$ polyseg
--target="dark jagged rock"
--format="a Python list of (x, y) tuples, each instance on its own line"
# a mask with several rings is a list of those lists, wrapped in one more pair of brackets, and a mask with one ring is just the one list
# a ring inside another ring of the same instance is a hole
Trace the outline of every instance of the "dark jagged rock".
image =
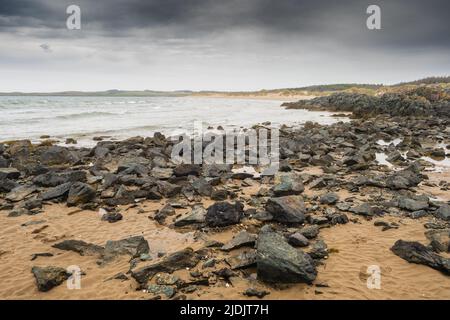
[(315, 280), (317, 273), (314, 262), (310, 256), (299, 249), (295, 249), (286, 242), (283, 236), (273, 231), (269, 228), (264, 227), (258, 236), (257, 249), (257, 275), (260, 280), (273, 283), (296, 283), (301, 282), (310, 283)]
[(306, 226), (302, 228), (299, 232), (308, 239), (312, 239), (316, 237), (319, 233), (320, 228), (316, 225), (312, 225), (310, 226)]
[(266, 211), (273, 216), (273, 220), (281, 223), (292, 224), (296, 224), (303, 223), (305, 219), (305, 213), (306, 211), (304, 203), (301, 197), (297, 196), (285, 196), (287, 197), (271, 198), (266, 202)]
[(201, 168), (199, 165), (193, 164), (179, 164), (174, 170), (174, 172), (175, 176), (179, 177), (191, 175), (195, 176), (199, 176), (201, 172)]
[(358, 205), (350, 208), (349, 211), (355, 214), (364, 216), (368, 216), (381, 215), (383, 212), (380, 208), (373, 206), (367, 203), (363, 203), (363, 204)]
[(93, 188), (86, 184), (81, 182), (75, 182), (75, 183), (71, 185), (68, 195), (67, 201), (67, 205), (70, 206), (74, 206), (82, 204), (89, 202), (94, 199), (96, 195), (96, 191)]
[(320, 203), (325, 204), (335, 204), (338, 200), (339, 202), (339, 196), (335, 193), (326, 193), (320, 197)]
[(62, 250), (69, 251), (73, 251), (81, 255), (82, 256), (99, 256), (103, 254), (104, 250), (105, 249), (101, 246), (100, 246), (80, 240), (66, 240), (62, 241), (51, 246), (53, 247)]
[(203, 178), (196, 178), (192, 183), (192, 187), (196, 192), (198, 194), (202, 196), (207, 196), (207, 197), (211, 196), (213, 189), (211, 185)]
[(295, 247), (305, 247), (309, 245), (309, 242), (307, 238), (299, 232), (296, 232), (296, 233), (289, 235), (289, 237), (287, 239), (289, 244)]
[(391, 249), (392, 252), (403, 259), (411, 263), (421, 264), (426, 265), (432, 268), (443, 272), (450, 275), (450, 259), (445, 258), (433, 252), (429, 249), (423, 245), (417, 242), (413, 242), (398, 240)]
[(322, 259), (328, 256), (328, 251), (326, 243), (322, 240), (317, 240), (312, 246), (310, 252), (309, 250), (309, 255), (314, 259)]
[(264, 290), (260, 290), (253, 288), (247, 288), (243, 293), (243, 295), (250, 297), (257, 297), (261, 299), (262, 298), (271, 293), (269, 292)]
[(222, 227), (239, 223), (243, 216), (243, 204), (239, 202), (233, 204), (226, 202), (217, 202), (210, 206), (207, 210), (206, 216), (205, 220), (207, 225), (211, 227)]
[(42, 194), (41, 195), (42, 200), (46, 201), (48, 200), (52, 200), (58, 198), (66, 198), (72, 185), (72, 184), (73, 183), (69, 182), (50, 189)]
[(62, 184), (70, 182), (86, 182), (86, 172), (79, 170), (70, 170), (63, 172), (59, 173), (53, 172), (49, 172), (36, 176), (33, 180), (33, 184), (44, 187), (55, 187)]
[(14, 202), (18, 202), (23, 200), (35, 192), (38, 189), (34, 186), (26, 185), (22, 185), (15, 188), (8, 193), (5, 198), (9, 201)]
[(404, 197), (401, 197), (398, 201), (398, 207), (409, 211), (417, 211), (421, 210), (426, 209), (429, 207), (428, 202), (423, 201), (419, 201), (412, 199)]
[(256, 256), (257, 258), (256, 250), (247, 250), (235, 255), (226, 258), (225, 260), (230, 267), (234, 270), (239, 269), (243, 269), (252, 267), (256, 265)]
[(242, 231), (236, 235), (227, 243), (223, 246), (222, 246), (221, 250), (225, 251), (229, 251), (235, 249), (245, 246), (252, 246), (254, 245), (257, 238), (256, 234), (251, 234), (246, 231)]
[(115, 212), (108, 212), (104, 214), (103, 214), (101, 218), (102, 221), (106, 221), (110, 223), (114, 223), (119, 221), (123, 219), (123, 218), (122, 214)]
[(434, 213), (435, 217), (436, 217), (443, 220), (450, 221), (450, 205), (444, 204), (443, 203)]
[(425, 232), (425, 235), (430, 242), (430, 244), (435, 251), (438, 252), (450, 252), (450, 229), (446, 229), (434, 230), (433, 229)]
[(50, 266), (44, 267), (40, 267), (34, 266), (31, 270), (36, 280), (36, 283), (39, 291), (46, 292), (50, 290), (54, 287), (59, 285), (69, 278), (70, 274), (66, 270), (62, 268)]
[(187, 268), (192, 268), (196, 266), (200, 259), (194, 251), (190, 248), (186, 248), (186, 249), (176, 252), (167, 256), (160, 262), (143, 267), (132, 271), (131, 275), (139, 284), (143, 285), (157, 273), (162, 272), (171, 273), (177, 270)]
[(143, 236), (134, 236), (116, 241), (110, 240), (106, 242), (102, 257), (104, 261), (110, 261), (120, 255), (128, 255), (132, 257), (130, 258), (135, 258), (139, 257), (143, 254), (149, 254), (149, 247), (148, 243)]
[(1, 168), (0, 166), (0, 181), (7, 179), (12, 180), (17, 180), (20, 176), (20, 171), (15, 168)]
[(192, 208), (192, 211), (188, 214), (177, 219), (173, 224), (177, 227), (181, 227), (193, 224), (202, 224), (205, 222), (206, 216), (206, 209), (201, 205), (197, 205)]
[(49, 165), (56, 165), (73, 164), (79, 161), (79, 157), (75, 153), (70, 151), (66, 148), (58, 146), (51, 146), (46, 150), (42, 153), (40, 159), (42, 164)]

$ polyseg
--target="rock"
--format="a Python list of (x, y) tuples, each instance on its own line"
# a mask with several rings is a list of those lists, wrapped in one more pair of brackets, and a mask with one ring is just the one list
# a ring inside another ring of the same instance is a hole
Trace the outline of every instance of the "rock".
[(16, 180), (20, 177), (20, 171), (15, 168), (0, 168), (0, 181), (5, 179)]
[(163, 224), (166, 218), (166, 217), (174, 215), (176, 213), (175, 208), (173, 208), (170, 204), (166, 204), (164, 207), (157, 211), (156, 216), (155, 214), (155, 219), (158, 223)]
[(36, 280), (36, 283), (39, 291), (46, 292), (50, 290), (54, 287), (59, 285), (69, 278), (70, 274), (66, 272), (66, 270), (62, 268), (50, 266), (44, 267), (40, 267), (34, 266), (31, 270)]
[(287, 197), (271, 198), (267, 201), (265, 209), (269, 213), (273, 216), (273, 220), (281, 223), (290, 224), (296, 224), (303, 223), (305, 219), (305, 213), (306, 211), (304, 203), (301, 197), (297, 196), (285, 196)]
[(367, 203), (363, 203), (363, 204), (358, 205), (350, 208), (349, 211), (355, 214), (365, 216), (373, 216), (377, 214), (382, 214), (382, 212), (379, 208), (375, 207), (373, 207)]
[(54, 255), (51, 253), (36, 253), (31, 255), (31, 259), (29, 260), (33, 261), (37, 259), (39, 257), (51, 257)]
[(36, 191), (37, 189), (36, 187), (27, 185), (22, 185), (15, 188), (8, 193), (5, 198), (9, 201), (14, 202), (18, 202), (23, 200)]
[(163, 294), (168, 298), (170, 299), (171, 298), (175, 295), (176, 291), (172, 286), (163, 285), (153, 284), (149, 284), (147, 288), (148, 292), (154, 294), (154, 295)]
[(6, 192), (6, 193), (11, 191), (16, 188), (20, 186), (19, 185), (17, 182), (7, 179), (3, 179), (5, 180), (0, 180), (0, 192)]
[(398, 207), (409, 211), (417, 211), (421, 210), (426, 209), (429, 207), (428, 202), (422, 201), (418, 201), (404, 197), (402, 197), (398, 199)]
[(42, 201), (39, 199), (31, 199), (24, 202), (23, 207), (28, 210), (39, 209), (43, 208), (42, 207)]
[(223, 201), (227, 199), (228, 198), (228, 194), (227, 190), (223, 189), (216, 189), (212, 191), (211, 195), (211, 199), (217, 201)]
[(418, 210), (420, 211), (415, 211), (408, 214), (409, 217), (413, 219), (416, 219), (427, 216), (428, 214), (428, 212), (424, 210)]
[(164, 181), (159, 181), (158, 180), (157, 185), (158, 192), (168, 198), (172, 197), (178, 194), (181, 190), (181, 186), (175, 185), (177, 184), (172, 184), (168, 182)]
[(286, 242), (283, 236), (273, 231), (269, 228), (264, 227), (258, 236), (257, 247), (257, 278), (263, 281), (273, 283), (297, 283), (301, 282), (310, 283), (315, 280), (317, 273), (314, 262), (310, 256), (299, 249), (295, 249)]
[(67, 138), (65, 142), (65, 144), (77, 144), (77, 140), (76, 140), (72, 138)]
[(169, 168), (164, 168), (156, 167), (151, 170), (151, 174), (154, 178), (159, 179), (169, 179), (173, 174), (173, 169)]
[(196, 254), (191, 248), (187, 248), (169, 255), (159, 262), (132, 271), (131, 275), (138, 283), (142, 285), (144, 284), (155, 275), (160, 272), (172, 273), (177, 270), (187, 268), (191, 268), (195, 267), (198, 263), (200, 259)]
[(202, 196), (206, 196), (207, 197), (211, 196), (213, 189), (211, 185), (203, 178), (197, 178), (192, 182), (192, 186), (196, 193)]
[(299, 231), (300, 233), (301, 234), (308, 239), (312, 239), (316, 237), (319, 233), (320, 228), (316, 225), (309, 225), (311, 226), (306, 226), (304, 227)]
[(42, 200), (46, 201), (48, 200), (52, 200), (58, 198), (65, 198), (68, 194), (72, 184), (73, 183), (69, 182), (60, 185), (56, 187), (50, 189), (42, 194), (41, 195)]
[(40, 159), (42, 164), (49, 165), (54, 165), (73, 164), (79, 161), (78, 156), (71, 152), (66, 148), (58, 146), (51, 146), (45, 151), (42, 154)]
[(308, 218), (309, 223), (312, 224), (321, 225), (328, 224), (329, 220), (328, 221), (328, 217), (321, 215), (309, 215)]
[(295, 233), (290, 235), (287, 240), (289, 244), (295, 247), (305, 247), (309, 245), (309, 242), (307, 238), (299, 232), (297, 232)]
[(104, 214), (103, 214), (101, 218), (102, 221), (107, 221), (110, 223), (114, 223), (119, 221), (122, 220), (123, 217), (122, 214), (115, 212), (108, 212)]
[(339, 196), (335, 193), (326, 193), (320, 197), (320, 203), (323, 204), (335, 204), (338, 200), (339, 202)]
[(188, 176), (188, 175), (199, 176), (201, 171), (201, 167), (199, 165), (195, 164), (180, 164), (175, 168), (173, 172), (177, 177)]
[(139, 257), (143, 254), (149, 254), (149, 247), (148, 243), (143, 236), (134, 236), (116, 241), (110, 240), (106, 242), (102, 258), (105, 261), (110, 261), (120, 255), (128, 255), (132, 257), (130, 258), (135, 258)]
[(85, 171), (77, 170), (70, 170), (58, 173), (53, 172), (49, 172), (36, 176), (33, 180), (33, 184), (44, 187), (55, 187), (62, 184), (70, 182), (84, 182), (87, 180)]
[(231, 269), (235, 270), (238, 269), (243, 269), (255, 266), (256, 264), (256, 256), (257, 258), (256, 250), (250, 250), (248, 251), (244, 251), (241, 253), (226, 258), (225, 261), (230, 265)]
[(346, 214), (342, 213), (338, 213), (330, 215), (329, 214), (328, 218), (331, 225), (341, 224), (345, 224), (349, 222), (349, 219)]
[(243, 216), (243, 204), (239, 202), (232, 204), (228, 202), (217, 202), (208, 208), (205, 219), (206, 223), (209, 227), (222, 227), (239, 223)]
[(421, 264), (426, 265), (432, 268), (443, 272), (450, 275), (450, 259), (445, 258), (433, 252), (427, 248), (423, 245), (417, 242), (413, 242), (398, 240), (391, 249), (392, 252), (403, 259), (411, 263)]
[(243, 293), (243, 295), (250, 297), (254, 297), (255, 296), (261, 299), (262, 298), (271, 293), (269, 292), (264, 290), (260, 290), (253, 288), (247, 288)]
[(193, 224), (201, 224), (205, 222), (206, 216), (206, 209), (201, 205), (195, 205), (190, 213), (177, 219), (173, 224), (177, 227), (181, 227)]
[(227, 243), (223, 246), (222, 246), (221, 250), (225, 251), (229, 251), (235, 249), (245, 246), (254, 246), (257, 237), (255, 234), (251, 234), (246, 231), (242, 231), (236, 235)]
[(423, 180), (423, 176), (420, 173), (420, 168), (416, 164), (412, 164), (412, 165), (405, 169), (400, 171), (398, 171), (391, 175), (386, 178), (386, 186), (391, 189), (395, 190), (404, 189), (408, 189), (416, 186)]
[(446, 221), (450, 221), (450, 205), (446, 204), (443, 204), (434, 212), (434, 216), (438, 218)]
[(275, 196), (281, 196), (298, 195), (304, 191), (304, 187), (300, 176), (294, 173), (279, 173), (275, 175), (274, 181), (274, 185), (271, 189)]
[(80, 182), (75, 182), (75, 183), (71, 185), (68, 195), (67, 201), (67, 205), (70, 206), (75, 206), (81, 204), (87, 203), (94, 199), (96, 195), (96, 191), (88, 185), (84, 183)]
[(99, 256), (103, 254), (104, 250), (105, 249), (101, 246), (100, 246), (80, 240), (64, 240), (51, 246), (55, 248), (62, 250), (69, 251), (73, 251), (81, 255), (82, 256)]
[(443, 229), (439, 230), (429, 230), (425, 232), (425, 237), (426, 235), (427, 239), (431, 241), (431, 245), (433, 249), (437, 252), (450, 252), (450, 229)]
[(309, 255), (314, 259), (322, 259), (328, 256), (328, 251), (326, 243), (322, 240), (317, 240), (312, 246), (311, 250), (309, 251)]

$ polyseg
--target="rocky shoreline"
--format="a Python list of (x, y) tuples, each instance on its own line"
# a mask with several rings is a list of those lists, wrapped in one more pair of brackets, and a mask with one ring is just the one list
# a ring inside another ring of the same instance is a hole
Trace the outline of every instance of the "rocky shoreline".
[[(324, 231), (331, 233), (339, 226), (369, 224), (375, 229), (388, 233), (405, 227), (397, 221), (419, 222), (425, 229), (426, 244), (404, 239), (392, 242), (390, 255), (395, 255), (410, 263), (424, 265), (431, 271), (450, 276), (450, 183), (447, 175), (436, 181), (429, 178), (436, 163), (447, 161), (450, 155), (450, 107), (442, 96), (434, 97), (423, 105), (395, 103), (388, 113), (383, 106), (368, 114), (365, 106), (380, 105), (387, 97), (369, 99), (367, 104), (360, 104), (366, 98), (338, 95), (289, 104), (288, 107), (318, 109), (353, 112), (355, 117), (351, 122), (326, 126), (308, 122), (301, 130), (283, 126), (280, 130), (280, 170), (273, 176), (262, 176), (236, 169), (231, 165), (210, 165), (174, 164), (169, 157), (174, 143), (158, 132), (152, 137), (136, 137), (121, 141), (99, 141), (94, 148), (63, 147), (46, 144), (37, 145), (25, 140), (0, 144), (0, 212), (3, 220), (20, 228), (32, 228), (33, 240), (48, 249), (43, 252), (33, 252), (30, 271), (35, 280), (34, 297), (44, 298), (49, 291), (58, 289), (71, 275), (64, 266), (51, 264), (55, 255), (69, 254), (72, 264), (87, 259), (97, 267), (89, 267), (97, 272), (119, 264), (121, 272), (96, 280), (128, 284), (127, 290), (139, 292), (142, 299), (182, 299), (205, 298), (208, 288), (234, 288), (237, 283), (245, 281), (247, 288), (237, 291), (241, 298), (268, 298), (296, 283), (314, 287), (316, 294), (330, 285), (317, 281), (321, 269), (337, 251), (321, 237)], [(126, 227), (129, 215), (139, 215), (139, 225), (126, 237), (110, 238), (103, 242), (92, 242), (69, 232), (55, 237), (44, 233), (51, 223), (39, 218), (50, 208), (55, 206), (71, 207), (70, 211), (60, 215), (59, 220), (81, 212), (89, 212), (102, 228)], [(190, 244), (178, 249), (154, 250), (158, 246), (143, 235), (150, 225), (184, 236)], [(17, 248), (0, 247), (0, 259), (7, 259)], [(379, 154), (384, 154), (387, 164), (380, 164)], [(82, 270), (82, 279), (89, 274), (90, 270)], [(437, 189), (445, 198), (434, 194)], [(226, 235), (226, 241), (221, 241), (221, 234)]]

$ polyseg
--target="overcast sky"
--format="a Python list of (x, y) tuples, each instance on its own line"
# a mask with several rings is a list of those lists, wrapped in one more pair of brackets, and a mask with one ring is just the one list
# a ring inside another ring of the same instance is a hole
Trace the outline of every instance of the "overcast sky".
[[(446, 0), (347, 0), (333, 1), (311, 0), (123, 0), (0, 0), (0, 91), (23, 91), (106, 90), (110, 89), (137, 90), (248, 90), (290, 87), (330, 83), (395, 83), (435, 75), (450, 75), (450, 1)], [(75, 3), (81, 7), (81, 30), (67, 30), (66, 25), (66, 7)], [(368, 30), (366, 26), (366, 9), (371, 3), (381, 6), (381, 30)]]

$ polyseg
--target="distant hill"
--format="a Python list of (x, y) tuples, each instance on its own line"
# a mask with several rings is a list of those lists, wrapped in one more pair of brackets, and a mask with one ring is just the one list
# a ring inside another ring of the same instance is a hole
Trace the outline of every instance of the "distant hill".
[(146, 90), (140, 91), (114, 90), (88, 92), (80, 91), (72, 91), (41, 93), (30, 93), (16, 92), (0, 93), (0, 96), (90, 96), (113, 97), (156, 97), (161, 96), (170, 97), (193, 96), (207, 96), (211, 97), (215, 96), (234, 97), (263, 97), (276, 96), (280, 97), (305, 96), (323, 96), (338, 92), (357, 93), (361, 93), (371, 95), (375, 95), (380, 93), (396, 91), (417, 86), (426, 85), (438, 85), (442, 87), (446, 90), (450, 90), (450, 76), (445, 76), (441, 77), (429, 77), (413, 81), (400, 83), (392, 85), (374, 84), (360, 84), (354, 83), (344, 84), (337, 84), (315, 85), (293, 88), (267, 89), (256, 91), (192, 91), (188, 90), (172, 91), (162, 91)]

